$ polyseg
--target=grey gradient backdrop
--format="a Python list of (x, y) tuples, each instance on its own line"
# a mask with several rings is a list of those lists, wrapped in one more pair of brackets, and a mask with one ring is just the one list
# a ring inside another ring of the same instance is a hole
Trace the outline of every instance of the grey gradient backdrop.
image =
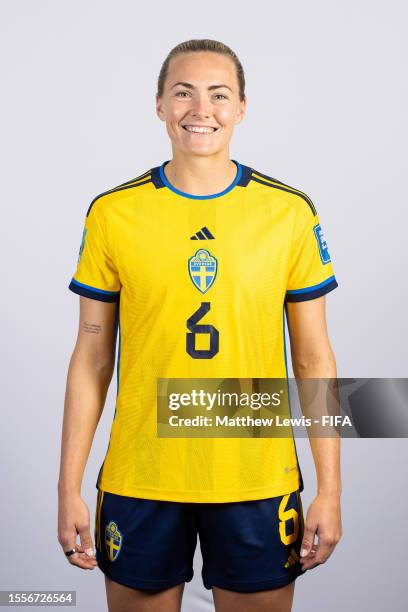
[[(406, 8), (403, 1), (375, 1), (212, 2), (139, 3), (128, 1), (2, 1), (0, 8), (2, 83), (1, 111), (3, 296), (2, 406), (0, 475), (2, 543), (0, 581), (1, 589), (76, 589), (79, 611), (106, 610), (103, 576), (98, 569), (88, 573), (66, 563), (56, 538), (59, 450), (66, 372), (76, 336), (79, 298), (66, 289), (75, 268), (86, 209), (94, 196), (171, 157), (171, 151), (164, 124), (154, 114), (154, 96), (158, 69), (170, 48), (184, 39), (203, 37), (221, 39), (237, 51), (247, 72), (248, 117), (236, 130), (230, 156), (303, 190), (314, 200), (329, 246), (340, 287), (327, 297), (330, 336), (337, 359), (339, 376), (406, 377), (406, 268), (407, 80)], [(344, 537), (330, 560), (297, 581), (294, 611), (405, 610), (406, 572), (407, 440), (344, 440), (342, 460)], [(115, 378), (94, 441), (83, 484), (83, 496), (89, 506), (93, 522), (96, 495), (95, 480), (106, 451), (114, 410)], [(185, 587), (183, 612), (213, 610), (211, 594), (201, 586), (201, 559), (197, 545), (194, 580)], [(297, 442), (305, 483), (304, 502), (306, 509), (315, 492), (314, 470), (307, 439)]]

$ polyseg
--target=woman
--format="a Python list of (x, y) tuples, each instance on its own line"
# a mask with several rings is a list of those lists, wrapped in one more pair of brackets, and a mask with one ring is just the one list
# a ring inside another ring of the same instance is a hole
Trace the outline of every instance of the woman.
[[(231, 381), (255, 377), (259, 380), (287, 378), (284, 332), (284, 311), (288, 319), (294, 374), (300, 378), (336, 378), (336, 365), (326, 331), (324, 294), (337, 286), (315, 208), (306, 194), (230, 158), (229, 147), (234, 127), (245, 117), (246, 105), (244, 72), (236, 55), (221, 42), (194, 39), (174, 47), (161, 68), (156, 99), (157, 116), (165, 123), (172, 146), (172, 159), (94, 198), (88, 210), (77, 267), (69, 288), (81, 296), (78, 337), (68, 374), (59, 484), (59, 541), (70, 562), (86, 570), (97, 566), (104, 572), (109, 610), (179, 610), (185, 581), (190, 581), (198, 533), (203, 559), (203, 585), (212, 591), (217, 612), (265, 609), (282, 612), (291, 610), (295, 578), (328, 558), (341, 535), (339, 453), (339, 440), (324, 438), (310, 439), (317, 473), (317, 494), (303, 523), (300, 493), (303, 483), (293, 438), (208, 436), (194, 437), (187, 428), (177, 434), (158, 407), (170, 389), (192, 392), (201, 379)], [(96, 560), (93, 556), (89, 512), (80, 492), (85, 465), (114, 368), (116, 329), (119, 333), (116, 409), (107, 453), (99, 474), (95, 530)]]

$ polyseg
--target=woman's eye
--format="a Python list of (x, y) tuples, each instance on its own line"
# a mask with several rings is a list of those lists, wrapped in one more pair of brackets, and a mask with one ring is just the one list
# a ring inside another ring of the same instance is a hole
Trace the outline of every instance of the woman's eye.
[[(176, 92), (175, 95), (177, 97), (186, 97), (190, 96), (190, 92), (184, 91), (178, 91), (180, 92)], [(215, 94), (214, 98), (222, 100), (223, 99), (229, 99), (223, 94)]]

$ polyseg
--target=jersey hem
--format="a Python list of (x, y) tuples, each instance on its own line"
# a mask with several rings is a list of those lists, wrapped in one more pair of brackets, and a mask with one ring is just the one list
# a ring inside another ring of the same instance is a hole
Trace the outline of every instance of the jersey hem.
[(87, 285), (80, 283), (73, 278), (70, 283), (68, 287), (71, 291), (81, 296), (106, 302), (115, 302), (119, 301), (120, 291), (113, 292), (100, 289)]
[(101, 482), (96, 485), (98, 489), (108, 493), (125, 496), (162, 501), (171, 501), (193, 503), (224, 503), (240, 501), (247, 501), (270, 498), (288, 494), (300, 489), (300, 479), (298, 477), (286, 485), (276, 483), (272, 486), (252, 489), (238, 490), (225, 490), (213, 492), (203, 491), (180, 491), (157, 489), (152, 489), (126, 486), (120, 485), (112, 481), (101, 479)]
[(310, 300), (324, 295), (335, 289), (338, 285), (336, 278), (333, 276), (328, 279), (322, 283), (318, 285), (307, 288), (296, 290), (289, 290), (286, 292), (285, 301), (288, 302), (296, 302)]

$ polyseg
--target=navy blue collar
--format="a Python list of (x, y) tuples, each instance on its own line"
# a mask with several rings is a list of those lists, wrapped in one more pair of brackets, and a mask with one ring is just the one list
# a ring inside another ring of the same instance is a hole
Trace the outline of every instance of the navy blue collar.
[(151, 179), (156, 188), (166, 187), (175, 193), (183, 197), (201, 200), (217, 198), (226, 194), (232, 190), (237, 185), (245, 187), (248, 183), (250, 179), (252, 170), (251, 168), (240, 163), (235, 160), (232, 160), (237, 167), (237, 173), (233, 182), (225, 189), (219, 193), (208, 195), (193, 195), (182, 191), (173, 186), (168, 180), (164, 172), (164, 167), (171, 160), (167, 160), (160, 166), (155, 167), (151, 169)]

